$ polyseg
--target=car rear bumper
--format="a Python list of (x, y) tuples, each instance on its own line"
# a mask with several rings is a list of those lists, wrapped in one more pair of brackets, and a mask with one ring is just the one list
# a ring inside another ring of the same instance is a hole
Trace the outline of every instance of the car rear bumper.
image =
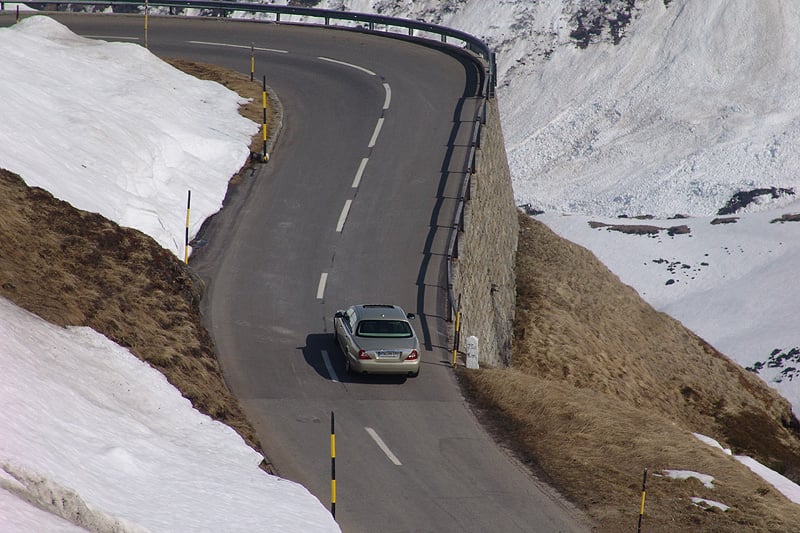
[(368, 360), (359, 360), (353, 361), (351, 365), (354, 371), (359, 373), (380, 374), (415, 374), (419, 372), (420, 364), (419, 359), (411, 361), (390, 361)]

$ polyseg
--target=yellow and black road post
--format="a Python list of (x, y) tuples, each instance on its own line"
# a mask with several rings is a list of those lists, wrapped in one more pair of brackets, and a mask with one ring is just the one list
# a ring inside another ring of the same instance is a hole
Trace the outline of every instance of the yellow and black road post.
[(455, 325), (455, 330), (454, 338), (451, 364), (452, 368), (455, 368), (457, 364), (457, 356), (459, 347), (460, 333), (460, 326), (461, 312), (460, 310), (456, 312)]
[(455, 317), (454, 337), (451, 364), (452, 368), (455, 368), (457, 363), (457, 357), (460, 341), (460, 334), (461, 304), (461, 295), (459, 295), (457, 303), (457, 309)]
[(269, 155), (267, 152), (267, 77), (264, 75), (262, 83), (263, 88), (261, 94), (261, 99), (263, 103), (264, 113), (264, 118), (262, 121), (262, 125), (261, 129), (264, 142), (264, 151), (260, 159), (265, 163), (269, 160)]
[(188, 191), (187, 202), (186, 216), (185, 229), (185, 264), (188, 264), (189, 258), (189, 232), (190, 216), (191, 194), (191, 190)]
[(335, 520), (336, 492), (335, 458), (336, 457), (335, 444), (334, 412), (332, 410), (331, 415), (330, 445), (331, 461), (331, 514)]
[(643, 518), (645, 502), (646, 488), (647, 470), (645, 467), (644, 471), (642, 485), (642, 490), (640, 508), (639, 517), (638, 522), (637, 533), (641, 533), (642, 520)]

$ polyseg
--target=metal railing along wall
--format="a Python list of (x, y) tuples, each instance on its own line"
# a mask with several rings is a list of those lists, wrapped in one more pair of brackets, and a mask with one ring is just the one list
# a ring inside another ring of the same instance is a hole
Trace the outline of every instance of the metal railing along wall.
[[(257, 19), (266, 21), (290, 23), (314, 24), (313, 20), (322, 19), (322, 25), (329, 26), (333, 25), (333, 21), (353, 23), (349, 27), (377, 33), (390, 33), (399, 28), (406, 30), (408, 36), (420, 39), (427, 38), (418, 32), (437, 35), (442, 43), (452, 44), (448, 39), (460, 42), (462, 47), (478, 55), (486, 62), (488, 75), (492, 78), (494, 71), (494, 55), (484, 42), (468, 33), (443, 26), (407, 19), (354, 12), (237, 2), (205, 0), (115, 0), (109, 1), (85, 0), (57, 1), (43, 2), (26, 2), (29, 5), (48, 10), (60, 10), (60, 6), (93, 6), (105, 8), (111, 7), (111, 11), (130, 13), (130, 8), (168, 8), (170, 14), (179, 14), (183, 10), (191, 9), (205, 11), (207, 15), (226, 17), (235, 12), (261, 13), (274, 15), (276, 19)], [(302, 17), (306, 19), (301, 22), (281, 19), (284, 15)], [(488, 84), (492, 91), (495, 85), (493, 81)]]
[[(471, 57), (485, 72), (479, 95), (483, 103), (477, 107), (464, 167), (464, 175), (449, 238), (447, 254), (448, 300), (448, 321), (452, 321), (458, 309), (454, 286), (454, 262), (458, 257), (458, 234), (464, 230), (464, 216), (465, 204), (468, 200), (472, 177), (476, 170), (476, 158), (481, 136), (481, 129), (485, 122), (487, 100), (495, 96), (496, 76), (495, 55), (484, 42), (468, 33), (438, 25), (407, 19), (353, 12), (235, 2), (194, 0), (122, 0), (107, 2), (91, 0), (75, 0), (67, 2), (32, 2), (28, 4), (45, 10), (71, 10), (72, 5), (101, 7), (107, 14), (109, 6), (112, 12), (125, 13), (150, 11), (150, 8), (166, 8), (169, 15), (178, 15), (187, 10), (198, 10), (201, 16), (229, 17), (233, 12), (261, 13), (271, 15), (274, 19), (259, 18), (254, 20), (266, 22), (332, 26), (389, 35), (398, 34), (397, 29), (404, 30), (409, 39), (432, 40), (428, 35), (436, 36), (441, 43), (473, 53)], [(302, 20), (288, 19), (282, 17), (302, 17)], [(314, 23), (319, 19), (323, 23)]]

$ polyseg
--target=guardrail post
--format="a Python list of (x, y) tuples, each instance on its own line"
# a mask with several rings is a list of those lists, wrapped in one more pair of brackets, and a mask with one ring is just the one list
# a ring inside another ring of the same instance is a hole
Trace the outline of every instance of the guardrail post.
[(472, 153), (472, 161), (469, 162), (469, 170), (471, 174), (475, 174), (477, 170), (478, 162), (478, 151), (473, 148)]
[[(448, 323), (453, 321), (453, 311), (454, 311), (452, 299), (452, 295), (454, 288), (452, 283), (448, 283), (447, 289), (448, 293), (448, 299), (451, 300), (446, 307), (447, 307), (447, 315), (446, 320)], [(448, 269), (451, 269), (450, 265), (452, 262), (452, 257), (448, 255), (447, 259), (448, 265)]]

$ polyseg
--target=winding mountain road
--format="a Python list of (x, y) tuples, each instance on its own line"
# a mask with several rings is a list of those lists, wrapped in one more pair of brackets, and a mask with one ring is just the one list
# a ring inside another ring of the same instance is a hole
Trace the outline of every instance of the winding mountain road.
[[(231, 190), (224, 209), (203, 232), (207, 244), (193, 256), (191, 265), (209, 284), (203, 309), (228, 383), (254, 425), (271, 462), (282, 476), (302, 483), (326, 505), (330, 503), (330, 415), (336, 413), (337, 521), (345, 532), (439, 532), (588, 531), (585, 519), (495, 445), (465, 404), (450, 368), (446, 316), (446, 248), (482, 72), (458, 54), (443, 53), (442, 48), (350, 31), (261, 23), (151, 17), (148, 36), (149, 49), (159, 55), (201, 60), (249, 73), (251, 43), (255, 48), (256, 75), (264, 75), (284, 106), (284, 122), (270, 161)], [(395, 303), (418, 315), (416, 326), (422, 342), (422, 369), (418, 378), (345, 376), (342, 355), (332, 337), (332, 316), (337, 309), (359, 303)], [(80, 35), (142, 43), (142, 19), (136, 16), (55, 16)]]

